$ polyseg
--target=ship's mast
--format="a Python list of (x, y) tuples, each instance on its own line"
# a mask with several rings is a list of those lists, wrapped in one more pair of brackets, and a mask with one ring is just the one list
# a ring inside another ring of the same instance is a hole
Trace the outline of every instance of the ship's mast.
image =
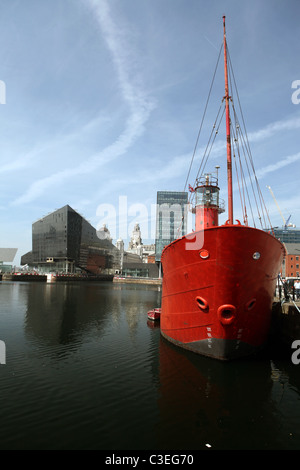
[(233, 207), (232, 184), (232, 170), (231, 147), (230, 122), (229, 103), (229, 95), (228, 80), (227, 57), (226, 30), (225, 29), (225, 16), (223, 16), (224, 38), (224, 62), (225, 84), (225, 89), (226, 123), (226, 127), (227, 149), (227, 169), (228, 191), (228, 223), (233, 225)]

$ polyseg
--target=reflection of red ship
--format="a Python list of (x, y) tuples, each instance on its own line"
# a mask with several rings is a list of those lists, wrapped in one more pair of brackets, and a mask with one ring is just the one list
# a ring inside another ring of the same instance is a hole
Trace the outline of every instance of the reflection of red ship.
[[(282, 442), (278, 440), (279, 425), (276, 404), (271, 398), (272, 386), (270, 361), (256, 358), (248, 358), (246, 368), (237, 361), (229, 362), (224, 369), (224, 363), (217, 361), (213, 361), (176, 347), (161, 338), (159, 345), (159, 380), (160, 384), (158, 402), (160, 414), (160, 419), (155, 431), (155, 449), (195, 449), (202, 450), (211, 448), (215, 450), (250, 450), (269, 448), (277, 448)], [(243, 401), (247, 406), (241, 405), (237, 397), (243, 397)], [(258, 385), (253, 388), (253, 382)]]
[[(284, 255), (284, 246), (269, 232), (248, 226), (248, 220), (245, 204), (247, 188), (243, 170), (240, 168), (241, 185), (245, 185), (242, 191), (244, 225), (233, 219), (232, 176), (232, 148), (235, 144), (237, 156), (241, 157), (238, 142), (241, 137), (240, 125), (236, 125), (233, 143), (231, 139), (231, 123), (228, 103), (234, 101), (229, 95), (227, 61), (227, 50), (224, 18), (225, 105), (226, 117), (228, 200), (228, 219), (224, 225), (218, 225), (218, 214), (224, 211), (219, 199), (218, 178), (207, 174), (196, 180), (195, 186), (192, 190), (195, 197), (195, 232), (179, 239), (166, 246), (162, 254), (163, 278), (161, 319), (161, 333), (167, 339), (177, 345), (201, 354), (224, 360), (231, 359), (253, 353), (265, 343), (269, 331), (272, 303), (276, 281)], [(258, 188), (257, 200), (263, 200)], [(252, 167), (251, 154), (249, 163)]]

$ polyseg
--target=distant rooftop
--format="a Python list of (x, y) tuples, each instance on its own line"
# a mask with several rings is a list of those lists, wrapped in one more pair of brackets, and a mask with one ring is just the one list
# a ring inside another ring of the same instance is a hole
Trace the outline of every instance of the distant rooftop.
[(18, 249), (16, 248), (0, 248), (0, 261), (5, 262), (12, 262), (16, 254)]
[(294, 255), (299, 254), (300, 256), (300, 243), (285, 243), (284, 241), (284, 245), (286, 249), (287, 253), (288, 254), (292, 254)]
[(66, 205), (62, 207), (49, 212), (45, 215), (37, 219), (36, 222), (41, 221), (42, 221), (50, 215), (54, 215), (56, 212), (60, 212), (63, 210), (76, 213), (79, 215), (87, 222), (91, 225), (91, 222), (84, 217), (79, 211), (74, 209), (70, 206), (67, 203)]

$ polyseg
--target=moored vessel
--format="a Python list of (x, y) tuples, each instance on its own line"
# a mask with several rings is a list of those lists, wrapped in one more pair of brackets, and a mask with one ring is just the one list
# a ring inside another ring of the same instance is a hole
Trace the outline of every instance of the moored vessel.
[[(277, 278), (285, 252), (282, 243), (276, 239), (272, 231), (249, 226), (245, 200), (247, 189), (244, 173), (240, 169), (240, 175), (245, 188), (241, 191), (243, 223), (233, 218), (232, 148), (234, 144), (240, 158), (238, 143), (241, 138), (239, 121), (232, 136), (229, 105), (234, 101), (229, 93), (225, 17), (223, 17), (224, 37), (223, 41), (224, 57), (225, 95), (223, 99), (226, 124), (228, 218), (224, 224), (219, 225), (219, 214), (225, 211), (223, 201), (219, 199), (218, 165), (217, 176), (207, 173), (196, 179), (194, 186), (189, 186), (195, 201), (195, 231), (172, 242), (164, 248), (161, 258), (163, 270), (162, 299), (160, 323), (163, 337), (179, 346), (197, 353), (223, 360), (228, 360), (251, 354), (260, 349), (266, 342), (270, 326), (272, 304)], [(262, 193), (257, 189), (257, 199), (262, 200)], [(236, 111), (234, 107), (233, 113), (236, 119)], [(253, 164), (250, 154), (250, 163)]]
[(149, 320), (154, 321), (158, 321), (160, 320), (161, 308), (155, 308), (149, 311), (148, 311), (147, 315)]

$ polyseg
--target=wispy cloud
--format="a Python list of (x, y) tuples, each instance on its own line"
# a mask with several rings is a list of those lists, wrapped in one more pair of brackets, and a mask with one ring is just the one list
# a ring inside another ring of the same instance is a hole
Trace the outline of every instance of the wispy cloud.
[(152, 109), (153, 104), (152, 101), (147, 99), (144, 89), (136, 83), (141, 80), (137, 64), (136, 63), (136, 58), (132, 53), (132, 49), (127, 46), (129, 32), (124, 25), (117, 24), (113, 21), (108, 1), (106, 0), (87, 0), (92, 8), (93, 13), (97, 19), (99, 24), (108, 48), (111, 54), (118, 78), (119, 84), (123, 97), (133, 109), (141, 109), (145, 108), (147, 110)]
[(300, 128), (300, 117), (292, 117), (285, 120), (277, 121), (268, 125), (262, 129), (248, 134), (249, 141), (254, 142), (260, 141), (271, 137), (275, 134), (279, 132), (290, 130), (295, 130)]
[(33, 201), (46, 191), (50, 187), (63, 183), (65, 180), (79, 175), (91, 173), (101, 166), (111, 162), (114, 159), (124, 154), (138, 137), (142, 134), (146, 117), (139, 113), (135, 113), (128, 118), (124, 132), (120, 135), (116, 141), (97, 154), (89, 158), (88, 160), (77, 166), (72, 168), (67, 168), (61, 171), (59, 171), (47, 177), (42, 178), (33, 183), (23, 195), (13, 201), (12, 205), (24, 204)]
[[(264, 127), (255, 131), (249, 132), (247, 136), (250, 144), (263, 141), (268, 139), (275, 135), (285, 131), (291, 130), (295, 130), (300, 128), (300, 116), (296, 115), (280, 121), (276, 121), (267, 125)], [(216, 144), (216, 148), (214, 150), (214, 155), (219, 155), (226, 147), (226, 143), (220, 142), (220, 141)]]
[(295, 161), (300, 161), (300, 152), (297, 153), (292, 155), (291, 155), (283, 157), (282, 159), (273, 164), (265, 166), (257, 171), (256, 172), (257, 177), (260, 178), (264, 177), (267, 174), (271, 173), (291, 164), (297, 162)]
[[(191, 154), (181, 154), (173, 157), (165, 163), (162, 162), (150, 171), (148, 167), (144, 169), (140, 167), (135, 174), (126, 178), (123, 182), (124, 186), (139, 181), (143, 181), (143, 183), (156, 183), (162, 180), (166, 183), (169, 179), (174, 180), (184, 174), (182, 181), (183, 184), (185, 178), (187, 169), (191, 158)], [(268, 125), (264, 128), (251, 133), (248, 137), (250, 143), (255, 141), (256, 142), (272, 137), (275, 133), (289, 129), (295, 129), (300, 127), (300, 119), (297, 118), (275, 122)], [(296, 162), (300, 160), (300, 151), (298, 153), (282, 157), (276, 162), (256, 170), (256, 175), (259, 180), (266, 175)], [(218, 157), (226, 152), (226, 144), (220, 141), (215, 144), (212, 153), (212, 157)], [(198, 151), (201, 155), (205, 150), (205, 146)], [(102, 194), (106, 193), (105, 185), (102, 189)], [(118, 182), (119, 189), (122, 182)]]
[[(274, 122), (269, 124), (263, 128), (252, 132), (247, 135), (248, 140), (250, 145), (254, 143), (258, 143), (271, 138), (275, 135), (290, 130), (295, 130), (300, 128), (300, 117), (296, 116), (297, 117), (290, 117), (284, 120)], [(262, 178), (265, 174), (273, 172), (283, 167), (293, 163), (300, 159), (300, 152), (293, 155), (283, 157), (275, 163), (259, 169), (256, 172), (257, 177)], [(191, 159), (192, 155), (187, 155), (177, 156), (174, 160), (176, 163), (172, 169), (171, 175), (178, 170), (178, 176), (179, 172), (183, 172), (186, 167), (186, 170)], [(217, 140), (214, 144), (210, 152), (210, 158), (216, 159), (224, 155), (226, 151), (226, 142), (223, 140)], [(204, 155), (208, 155), (207, 150), (208, 152), (207, 146), (204, 145), (199, 148), (196, 153), (193, 166), (194, 168), (201, 161)], [(169, 172), (162, 170), (162, 174), (168, 176)], [(201, 171), (204, 171), (203, 166)], [(195, 177), (194, 174), (191, 178)], [(197, 166), (196, 173), (198, 169), (198, 168)]]
[[(110, 52), (111, 61), (114, 68), (121, 97), (128, 108), (128, 116), (124, 119), (123, 130), (116, 139), (104, 148), (93, 154), (86, 157), (84, 163), (64, 168), (44, 177), (41, 177), (30, 185), (27, 190), (13, 201), (12, 205), (21, 205), (35, 200), (48, 190), (69, 180), (77, 175), (92, 173), (102, 166), (110, 163), (128, 152), (134, 144), (145, 132), (147, 122), (156, 104), (148, 94), (144, 86), (138, 57), (132, 44), (134, 36), (117, 12), (111, 10), (116, 3), (111, 6), (108, 0), (88, 0), (83, 3), (88, 6), (93, 17), (97, 22), (101, 36)], [(188, 167), (192, 155), (175, 155), (164, 163), (158, 163), (159, 170), (150, 172), (141, 170), (146, 181), (158, 181), (163, 175), (164, 180), (181, 176), (183, 184), (186, 176), (185, 171)], [(263, 128), (248, 134), (249, 143), (256, 143), (271, 138), (274, 134), (289, 130), (295, 130), (300, 128), (300, 118), (298, 116), (271, 123)], [(257, 173), (260, 177), (298, 160), (297, 153), (259, 169)], [(33, 155), (29, 155), (25, 160), (19, 158), (3, 167), (2, 171), (20, 170), (26, 166), (24, 160), (30, 166), (37, 158), (37, 154), (34, 150)], [(69, 139), (76, 146), (76, 134), (81, 136), (82, 141), (84, 134), (79, 128), (75, 132), (63, 137), (63, 142), (66, 148)], [(217, 141), (211, 154), (213, 158), (221, 156), (225, 150), (224, 142)], [(205, 147), (198, 150), (195, 162), (195, 167), (204, 153)], [(62, 137), (61, 136), (49, 144), (49, 149), (54, 144), (58, 148)], [(41, 149), (46, 155), (48, 142)], [(84, 123), (82, 131), (88, 125)], [(97, 122), (97, 118), (92, 122)], [(138, 175), (134, 178), (138, 179)]]
[(128, 104), (130, 113), (124, 124), (124, 130), (115, 141), (94, 155), (86, 159), (83, 164), (56, 172), (49, 176), (41, 178), (33, 183), (24, 194), (13, 201), (12, 205), (17, 205), (27, 203), (34, 200), (49, 188), (75, 176), (85, 173), (90, 173), (101, 166), (113, 160), (127, 152), (136, 140), (142, 135), (145, 130), (145, 125), (155, 105), (154, 101), (148, 97), (141, 85), (141, 80), (133, 79), (131, 74), (138, 71), (135, 57), (132, 54), (132, 48), (127, 47), (126, 29), (119, 24), (115, 23), (110, 12), (110, 8), (107, 0), (89, 0), (88, 3), (91, 8), (91, 12), (97, 20), (104, 39), (111, 54), (112, 60), (116, 70), (119, 86), (123, 100)]

